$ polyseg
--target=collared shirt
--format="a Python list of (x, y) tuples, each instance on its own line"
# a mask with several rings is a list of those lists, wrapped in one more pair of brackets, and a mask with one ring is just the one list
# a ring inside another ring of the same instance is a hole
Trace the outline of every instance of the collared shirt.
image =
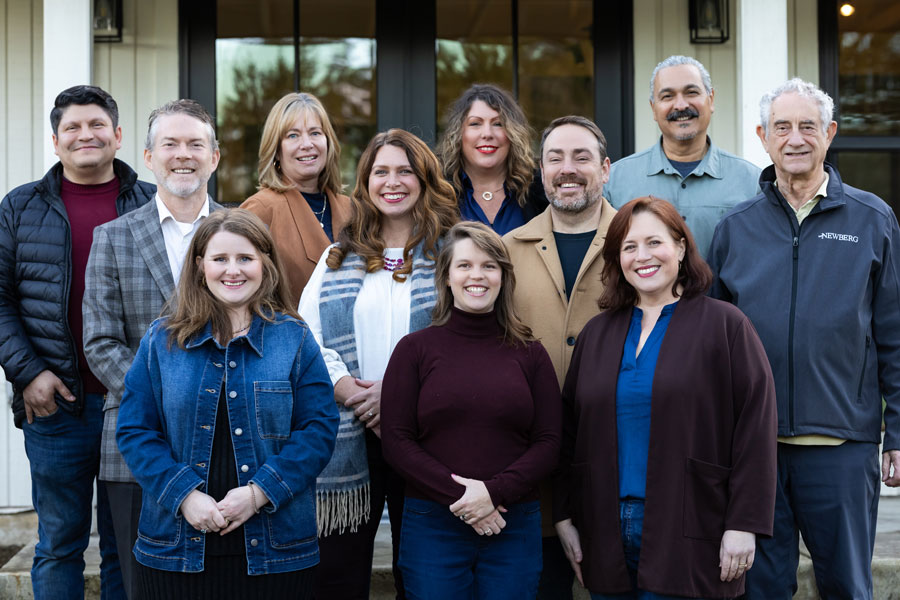
[(459, 209), (462, 220), (480, 222), (492, 228), (497, 234), (502, 236), (512, 230), (525, 224), (526, 220), (522, 208), (511, 194), (504, 183), (504, 195), (502, 200), (495, 195), (493, 202), (502, 201), (501, 207), (495, 216), (494, 221), (490, 222), (474, 197), (474, 190), (470, 178), (462, 171), (461, 178), (465, 194), (459, 200)]
[(175, 285), (179, 282), (185, 256), (189, 245), (201, 221), (209, 215), (209, 201), (204, 202), (198, 214), (191, 223), (183, 223), (176, 220), (157, 193), (155, 200), (165, 244), (168, 260)]
[(616, 389), (616, 408), (618, 451), (619, 498), (645, 498), (650, 429), (652, 388), (659, 351), (677, 302), (664, 306), (650, 334), (638, 354), (637, 349), (642, 332), (643, 310), (634, 307), (620, 365)]
[(720, 149), (707, 138), (709, 146), (707, 151), (697, 167), (686, 177), (681, 176), (665, 155), (661, 137), (659, 142), (650, 148), (621, 159), (612, 165), (608, 184), (604, 188), (604, 195), (617, 210), (634, 198), (651, 195), (667, 200), (672, 203), (684, 218), (694, 237), (697, 248), (705, 256), (708, 251), (715, 227), (725, 213), (740, 202), (747, 200), (759, 193), (758, 181), (760, 169), (748, 161)]
[[(808, 216), (818, 203), (821, 198), (827, 197), (827, 187), (829, 180), (828, 174), (826, 171), (824, 180), (812, 198), (807, 201), (798, 208), (794, 208), (788, 201), (788, 205), (793, 209), (799, 224)], [(777, 189), (777, 179), (774, 184)]]

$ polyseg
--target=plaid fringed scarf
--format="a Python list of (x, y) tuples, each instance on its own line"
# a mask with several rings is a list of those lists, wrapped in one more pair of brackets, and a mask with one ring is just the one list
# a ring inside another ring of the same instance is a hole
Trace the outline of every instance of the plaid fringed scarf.
[[(317, 479), (317, 514), (318, 534), (325, 537), (337, 529), (340, 534), (347, 528), (354, 531), (369, 519), (370, 491), (365, 442), (365, 425), (355, 417), (354, 410), (339, 405), (340, 421), (334, 453), (331, 459)], [(336, 270), (327, 269), (322, 283), (319, 306), (324, 347), (337, 351), (352, 377), (360, 377), (353, 318), (355, 302), (366, 274), (364, 259), (351, 252), (345, 258), (340, 268)], [(434, 262), (424, 257), (420, 245), (413, 253), (413, 271), (407, 282), (412, 286), (411, 298), (409, 332), (415, 332), (430, 325), (432, 310), (436, 301), (434, 285)]]

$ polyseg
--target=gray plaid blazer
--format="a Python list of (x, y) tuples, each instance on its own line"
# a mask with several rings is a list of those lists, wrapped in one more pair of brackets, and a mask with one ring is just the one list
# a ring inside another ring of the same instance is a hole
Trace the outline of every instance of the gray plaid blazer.
[[(94, 229), (92, 246), (86, 270), (83, 309), (84, 350), (91, 370), (108, 390), (104, 406), (104, 420), (101, 445), (100, 480), (130, 483), (135, 481), (117, 447), (115, 436), (118, 410), (124, 388), (124, 379), (138, 349), (140, 342), (150, 323), (159, 316), (164, 305), (174, 288), (174, 281), (169, 264), (155, 200), (142, 207)], [(210, 199), (210, 211), (223, 208)]]

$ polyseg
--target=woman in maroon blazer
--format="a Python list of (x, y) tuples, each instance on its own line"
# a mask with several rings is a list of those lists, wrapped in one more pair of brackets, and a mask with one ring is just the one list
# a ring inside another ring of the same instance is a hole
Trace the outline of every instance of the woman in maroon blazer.
[(603, 251), (605, 291), (598, 304), (606, 311), (589, 322), (579, 336), (564, 388), (564, 429), (554, 518), (564, 548), (578, 577), (595, 599), (730, 598), (744, 593), (744, 574), (753, 564), (756, 535), (772, 535), (776, 463), (776, 412), (772, 375), (761, 343), (749, 320), (736, 307), (704, 296), (713, 278), (679, 212), (666, 201), (646, 196), (627, 203), (611, 222)]

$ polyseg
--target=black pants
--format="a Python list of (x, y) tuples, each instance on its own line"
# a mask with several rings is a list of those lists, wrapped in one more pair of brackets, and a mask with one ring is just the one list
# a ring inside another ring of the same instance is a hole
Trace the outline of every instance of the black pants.
[(366, 445), (370, 478), (370, 519), (354, 532), (335, 533), (319, 538), (320, 562), (316, 569), (313, 597), (317, 600), (368, 600), (375, 538), (386, 499), (388, 507), (392, 539), (392, 566), (397, 600), (403, 600), (405, 596), (401, 573), (397, 567), (404, 492), (404, 482), (383, 460), (380, 441), (371, 431), (366, 430)]
[(136, 541), (142, 501), (142, 491), (138, 483), (102, 481), (107, 491), (112, 518), (124, 587), (128, 600), (142, 600), (138, 584), (137, 565), (133, 552), (133, 548)]

